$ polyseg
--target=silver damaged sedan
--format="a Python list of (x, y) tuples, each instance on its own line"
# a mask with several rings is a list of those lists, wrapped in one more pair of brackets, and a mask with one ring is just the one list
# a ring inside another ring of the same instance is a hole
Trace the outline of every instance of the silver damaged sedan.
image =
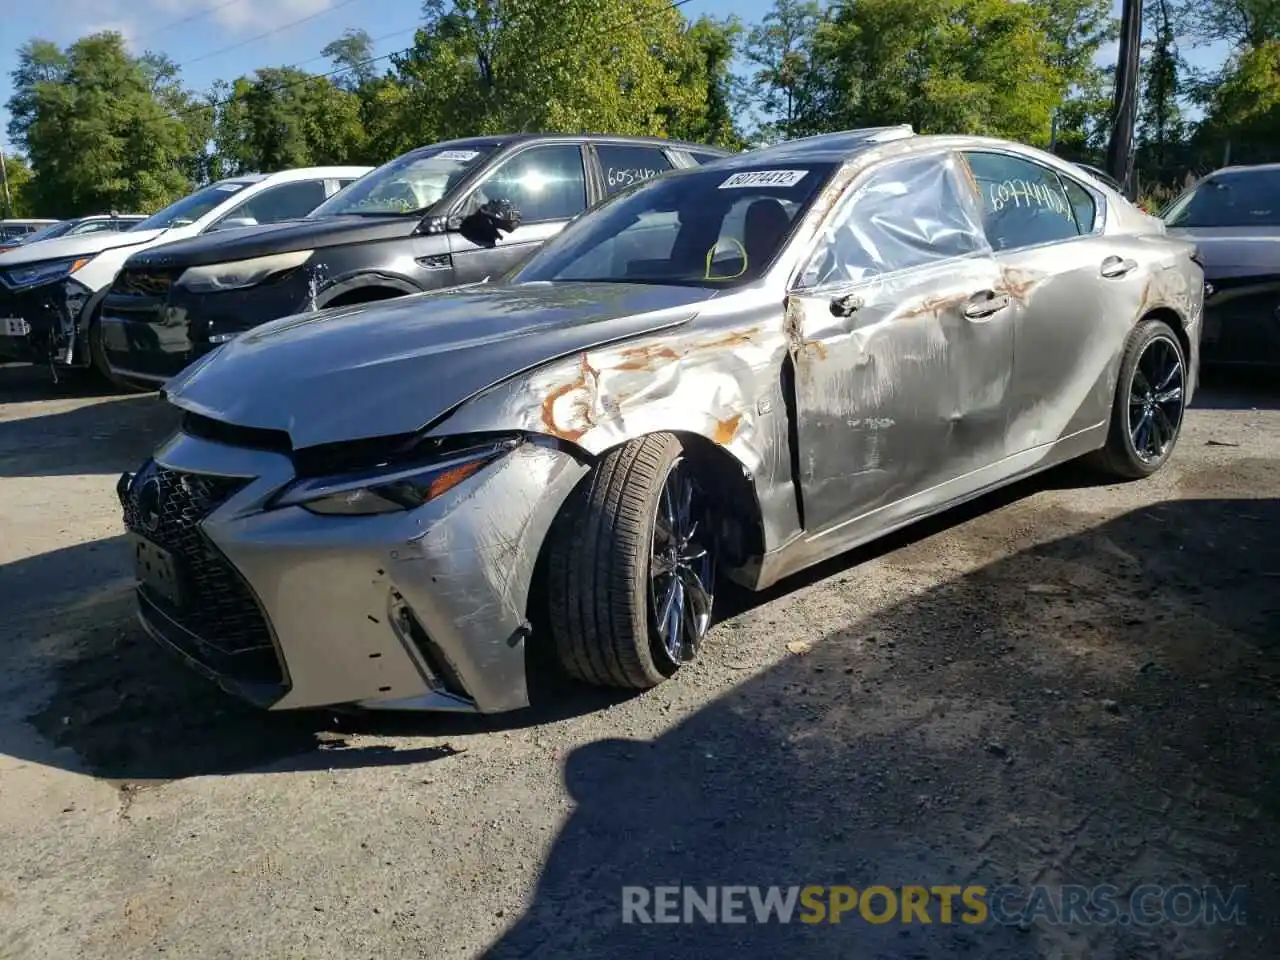
[(168, 383), (166, 399), (183, 411), (181, 428), (117, 488), (137, 555), (139, 616), (149, 633), (230, 690), (273, 709), (321, 706), (502, 712), (528, 704), (526, 656), (545, 648), (571, 676), (600, 685), (651, 688), (697, 656), (714, 619), (718, 577), (761, 589), (802, 568), (1021, 477), (1086, 454), (1117, 479), (1149, 476), (1171, 457), (1196, 382), (1204, 285), (1194, 249), (1080, 168), (1030, 148), (992, 139), (914, 136), (908, 128), (875, 128), (796, 141), (643, 182), (588, 212), (502, 281), (280, 319), (242, 335)]

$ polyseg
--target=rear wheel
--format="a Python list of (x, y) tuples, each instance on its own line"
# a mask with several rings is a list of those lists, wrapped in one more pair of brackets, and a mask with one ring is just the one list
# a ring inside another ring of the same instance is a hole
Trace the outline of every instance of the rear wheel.
[(715, 548), (708, 504), (678, 438), (665, 432), (634, 440), (607, 454), (568, 501), (552, 535), (548, 558), (549, 621), (560, 664), (571, 676), (598, 685), (642, 689), (659, 684), (696, 657), (711, 624), (716, 572)]
[(1155, 473), (1167, 462), (1179, 437), (1185, 410), (1186, 360), (1176, 333), (1163, 321), (1151, 319), (1138, 325), (1130, 335), (1121, 365), (1107, 444), (1097, 455), (1097, 464), (1112, 475), (1126, 479), (1139, 479)]

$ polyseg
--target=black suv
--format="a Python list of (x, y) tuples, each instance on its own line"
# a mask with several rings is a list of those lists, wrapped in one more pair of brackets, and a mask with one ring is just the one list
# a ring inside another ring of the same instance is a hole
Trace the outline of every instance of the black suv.
[(481, 137), (443, 142), (409, 152), (364, 176), (300, 220), (203, 236), (141, 251), (126, 261), (102, 306), (103, 350), (115, 376), (138, 385), (162, 383), (197, 358), (248, 329), (283, 316), (373, 301), (498, 277), (520, 263), (582, 211), (630, 185), (677, 168), (694, 166), (730, 155), (716, 148), (654, 138), (542, 134)]

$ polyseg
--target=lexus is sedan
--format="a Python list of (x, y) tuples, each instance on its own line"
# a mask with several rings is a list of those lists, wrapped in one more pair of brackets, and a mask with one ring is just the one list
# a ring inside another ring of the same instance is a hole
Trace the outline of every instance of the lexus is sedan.
[(147, 631), (228, 689), (272, 709), (324, 706), (500, 712), (528, 704), (527, 655), (552, 650), (568, 675), (596, 684), (647, 689), (697, 657), (714, 621), (716, 585), (724, 576), (755, 589), (918, 519), (1061, 462), (1086, 455), (1116, 478), (1145, 478), (1171, 457), (1196, 381), (1204, 280), (1192, 246), (1075, 166), (1030, 148), (994, 139), (917, 136), (904, 127), (821, 135), (675, 172), (631, 187), (585, 214), (504, 279), (278, 319), (240, 335), (166, 384), (166, 399), (182, 411), (181, 427), (117, 487), (137, 558), (139, 613)]

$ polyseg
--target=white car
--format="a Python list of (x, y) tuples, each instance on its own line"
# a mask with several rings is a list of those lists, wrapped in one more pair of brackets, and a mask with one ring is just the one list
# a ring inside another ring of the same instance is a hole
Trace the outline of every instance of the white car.
[(92, 233), (29, 243), (0, 254), (0, 359), (50, 363), (55, 372), (60, 368), (93, 367), (105, 376), (112, 377), (98, 345), (97, 310), (121, 266), (135, 252), (213, 231), (256, 226), (304, 217), (328, 198), (373, 169), (364, 165), (302, 168), (270, 174), (250, 174), (221, 180), (194, 192), (125, 231)]

